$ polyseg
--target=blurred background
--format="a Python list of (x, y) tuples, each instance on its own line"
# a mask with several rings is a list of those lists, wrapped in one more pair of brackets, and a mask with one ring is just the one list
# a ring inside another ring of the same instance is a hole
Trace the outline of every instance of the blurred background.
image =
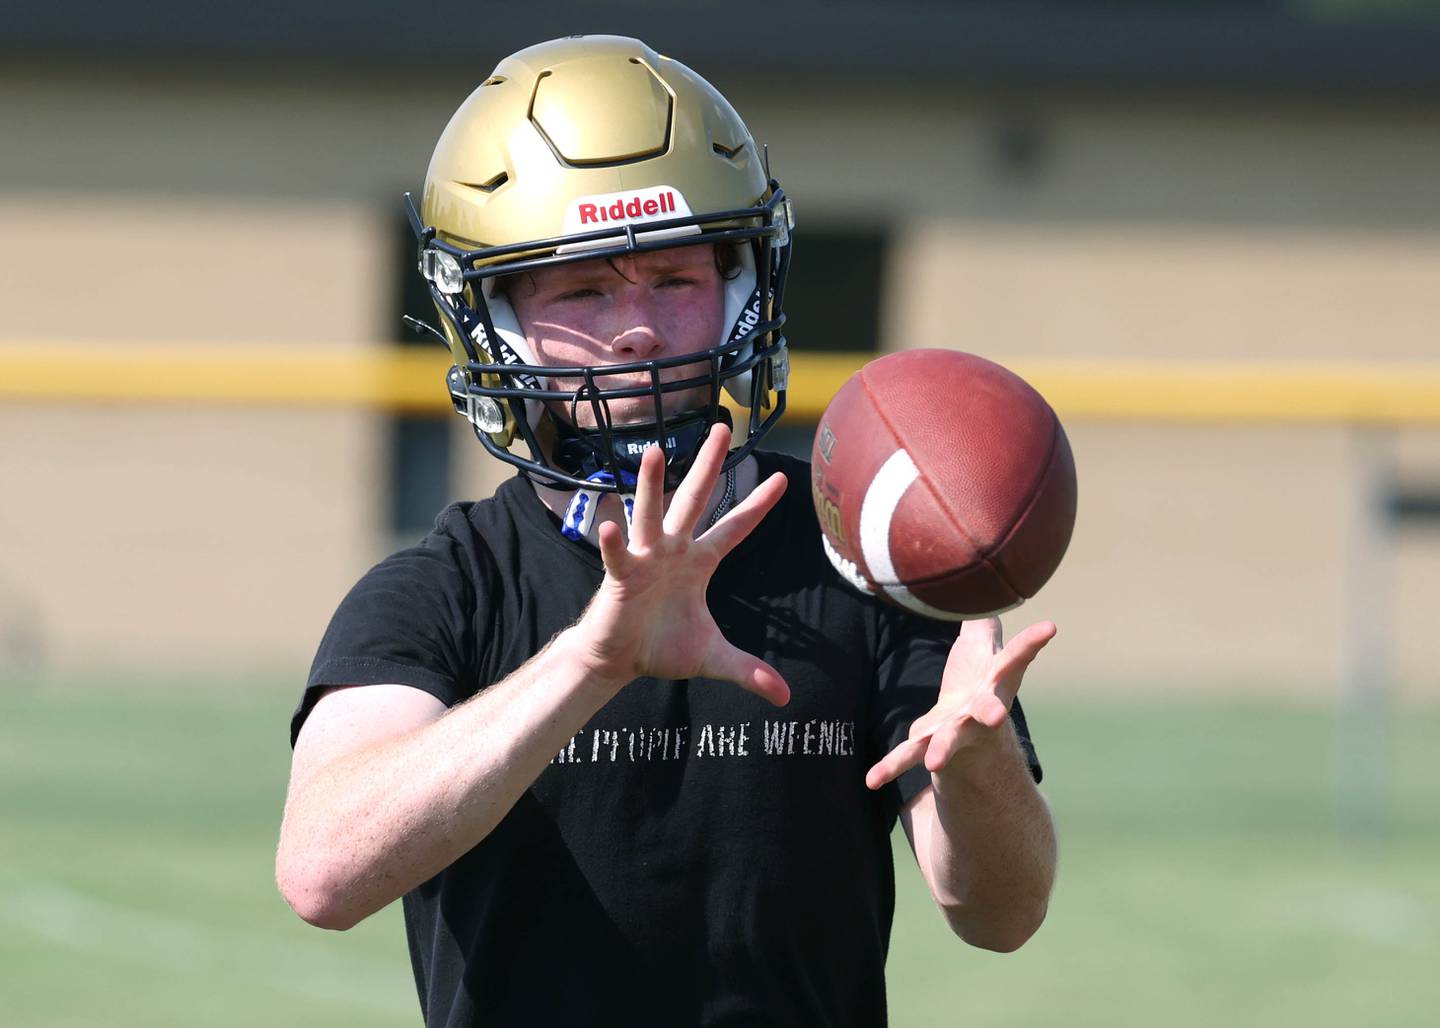
[(1065, 566), (1007, 625), (1052, 617), (1062, 630), (1024, 690), (1062, 837), (1062, 874), (1047, 927), (1019, 954), (998, 958), (949, 941), (915, 874), (903, 872), (889, 975), (894, 1024), (1433, 1024), (1440, 953), (1440, 645), (1440, 1), (1325, 0), (1015, 3), (495, 3), (160, 3), (136, 10), (91, 2), (13, 10), (0, 27), (0, 917), (0, 995), (21, 1024), (409, 1024), (419, 1019), (397, 910), (340, 937), (305, 927), (285, 907), (269, 879), (288, 760), (287, 716), (338, 599), (375, 560), (422, 535), (448, 500), (486, 496), (502, 475), (447, 406), (443, 351), (401, 330), (403, 312), (426, 316), (399, 194), (419, 188), (434, 143), (453, 110), (507, 52), (572, 31), (635, 34), (711, 79), (742, 113), (798, 210), (796, 258), (788, 302), (795, 408), (776, 444), (805, 453), (837, 370), (912, 345), (962, 347), (1017, 368), (1053, 400), (1071, 436), (1081, 480), (1080, 518)]

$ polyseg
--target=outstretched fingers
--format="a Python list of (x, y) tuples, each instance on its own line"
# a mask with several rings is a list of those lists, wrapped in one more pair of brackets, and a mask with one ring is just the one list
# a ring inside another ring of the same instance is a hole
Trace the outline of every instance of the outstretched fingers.
[(1013, 638), (1003, 651), (1015, 663), (1023, 661), (1023, 665), (1028, 665), (1045, 645), (1049, 643), (1057, 633), (1057, 627), (1052, 621), (1042, 621), (1029, 626)]
[(607, 572), (616, 580), (622, 580), (628, 576), (633, 569), (636, 558), (627, 548), (624, 535), (618, 524), (611, 522), (602, 522), (599, 527), (598, 534), (599, 549)]
[(1015, 636), (995, 658), (996, 694), (1008, 710), (1013, 703), (1022, 683), (1025, 671), (1044, 647), (1055, 637), (1057, 629), (1053, 622), (1046, 621), (1031, 625)]
[(651, 545), (659, 539), (662, 533), (662, 519), (664, 498), (665, 453), (658, 444), (647, 448), (642, 456), (637, 478), (630, 527), (630, 537), (632, 545), (642, 547)]
[(1003, 627), (1000, 619), (997, 615), (964, 621), (961, 625), (960, 633), (973, 647), (988, 649), (991, 653), (1000, 650), (1003, 645)]
[(720, 422), (711, 427), (689, 470), (675, 492), (664, 520), (664, 528), (669, 533), (688, 536), (693, 535), (694, 529), (714, 488), (729, 449), (731, 434), (729, 427)]
[(701, 540), (711, 547), (717, 560), (722, 558), (750, 534), (785, 492), (787, 480), (783, 473), (777, 472), (758, 485), (744, 500), (714, 526), (701, 536)]
[(865, 784), (869, 789), (876, 790), (901, 776), (905, 772), (921, 763), (924, 758), (930, 742), (930, 735), (925, 735), (920, 737), (908, 739), (894, 748), (866, 773)]
[(976, 733), (992, 728), (1003, 722), (1006, 712), (1002, 706), (998, 724), (993, 726), (986, 720), (970, 715), (955, 716), (938, 725), (926, 739), (927, 744), (924, 757), (924, 765), (929, 772), (937, 772), (946, 767), (964, 745), (975, 737)]

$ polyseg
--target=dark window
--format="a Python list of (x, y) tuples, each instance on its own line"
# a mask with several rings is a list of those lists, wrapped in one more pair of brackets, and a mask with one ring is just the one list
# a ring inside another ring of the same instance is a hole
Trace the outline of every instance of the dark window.
[(787, 284), (785, 307), (789, 323), (785, 337), (798, 350), (875, 352), (879, 343), (881, 296), (886, 248), (885, 236), (879, 228), (851, 230), (808, 227), (802, 223), (795, 234), (794, 255)]
[(1396, 488), (1389, 498), (1389, 506), (1392, 519), (1399, 525), (1415, 527), (1440, 527), (1440, 485), (1416, 486)]
[[(793, 261), (786, 291), (787, 341), (797, 351), (833, 351), (855, 353), (859, 364), (878, 351), (887, 240), (879, 226), (859, 229), (812, 227), (802, 222), (797, 230)], [(809, 458), (816, 425), (794, 413), (788, 413), (761, 445), (765, 448)]]

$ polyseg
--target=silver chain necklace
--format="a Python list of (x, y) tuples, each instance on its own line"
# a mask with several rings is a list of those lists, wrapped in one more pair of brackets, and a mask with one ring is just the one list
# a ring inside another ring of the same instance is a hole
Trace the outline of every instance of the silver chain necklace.
[(729, 510), (735, 498), (736, 488), (737, 472), (735, 467), (731, 467), (726, 473), (725, 487), (721, 497), (707, 523), (707, 530), (714, 527), (718, 522)]

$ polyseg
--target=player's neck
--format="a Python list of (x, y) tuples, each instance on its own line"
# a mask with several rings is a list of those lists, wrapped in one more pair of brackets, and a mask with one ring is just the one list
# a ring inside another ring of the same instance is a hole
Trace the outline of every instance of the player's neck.
[[(610, 521), (625, 526), (620, 499), (614, 493), (606, 493), (601, 496), (599, 511), (586, 536), (586, 542), (598, 548), (598, 533), (602, 522)], [(758, 470), (754, 456), (747, 456), (735, 469), (735, 488), (727, 509), (737, 506), (758, 484)], [(558, 517), (563, 519), (575, 491), (537, 488), (536, 492), (544, 505)], [(713, 488), (704, 512), (697, 525), (697, 535), (701, 534), (709, 525), (727, 490), (726, 475), (721, 475)], [(666, 493), (665, 504), (667, 510), (674, 493)]]

